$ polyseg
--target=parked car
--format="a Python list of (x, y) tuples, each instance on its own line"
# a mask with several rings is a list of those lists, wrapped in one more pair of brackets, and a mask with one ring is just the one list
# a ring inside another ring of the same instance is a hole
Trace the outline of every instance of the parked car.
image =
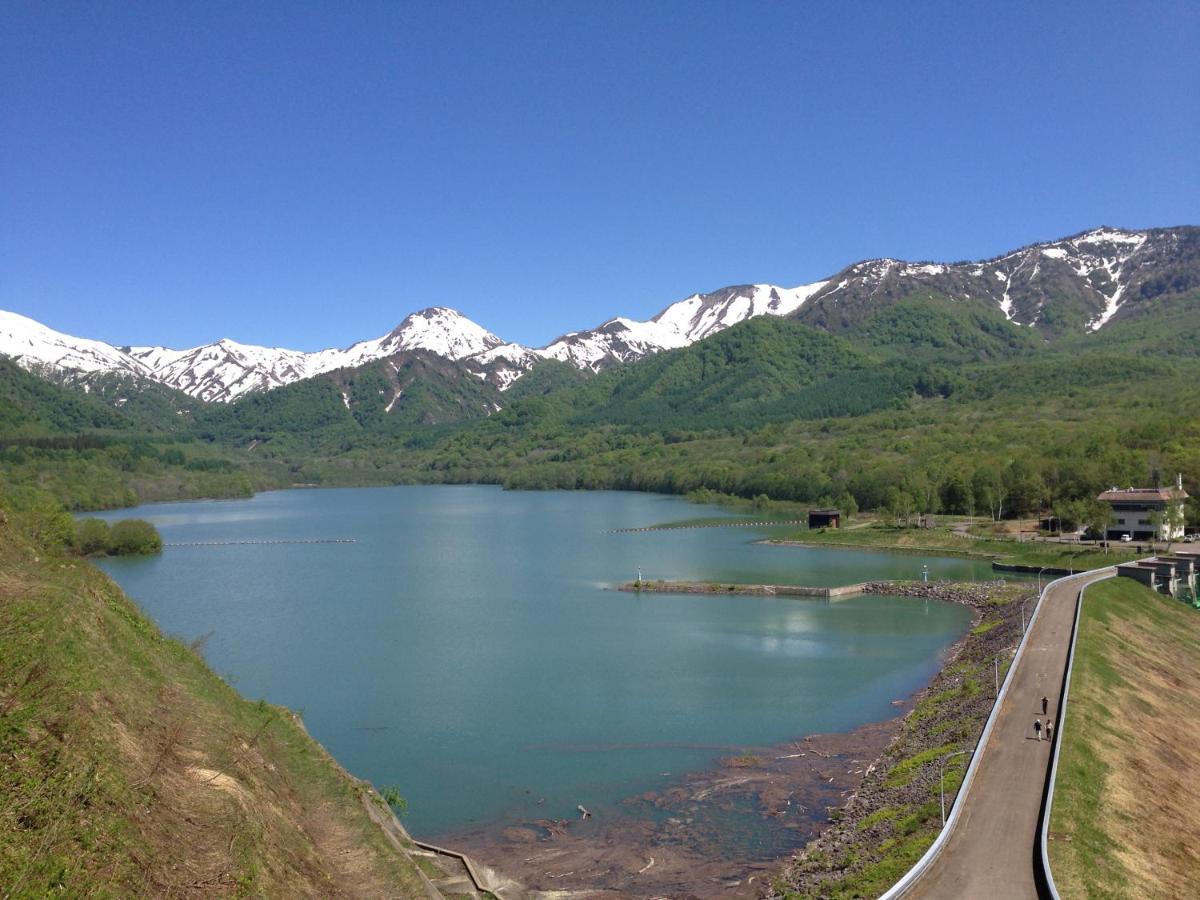
[(1132, 535), (1128, 533), (1125, 533), (1120, 536), (1120, 542), (1132, 542)]
[(1200, 541), (1200, 533), (1194, 533), (1190, 534), (1186, 534), (1184, 539), (1189, 542)]

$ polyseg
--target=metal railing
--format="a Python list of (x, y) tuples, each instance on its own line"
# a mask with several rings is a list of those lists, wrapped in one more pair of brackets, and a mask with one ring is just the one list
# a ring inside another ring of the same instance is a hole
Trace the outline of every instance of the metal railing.
[(1039, 596), (1037, 605), (1025, 631), (988, 718), (974, 749), (970, 763), (941, 832), (924, 854), (900, 880), (881, 896), (878, 900), (897, 900), (905, 895), (926, 873), (941, 854), (958, 824), (968, 795), (983, 756), (983, 752), (994, 728), (1001, 708), (1042, 608), (1047, 593), (1056, 585), (1095, 575), (1090, 571), (1065, 576), (1048, 583)]
[[(1054, 733), (1050, 768), (1041, 813), (1038, 842), (1038, 860), (1042, 885), (1047, 895), (1055, 900), (1061, 900), (1051, 870), (1048, 850), (1049, 830), (1053, 798), (1061, 751), (1063, 730), (1065, 726), (1070, 686), (1084, 596), (1089, 583), (1080, 589), (1077, 598), (1062, 692), (1057, 712), (1057, 726)], [(1115, 577), (1115, 572), (1107, 577)], [(1106, 579), (1098, 579), (1093, 584)]]

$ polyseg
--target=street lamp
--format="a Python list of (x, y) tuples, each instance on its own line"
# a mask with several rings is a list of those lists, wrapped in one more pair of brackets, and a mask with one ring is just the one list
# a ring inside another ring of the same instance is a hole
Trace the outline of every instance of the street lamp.
[(995, 681), (995, 695), (998, 699), (999, 689), (999, 674), (998, 667), (1000, 654), (1007, 653), (1016, 650), (1015, 644), (1013, 647), (1005, 648), (999, 651), (994, 659)]
[(940, 770), (940, 791), (941, 813), (941, 825), (944, 829), (946, 816), (945, 811), (944, 780), (944, 775), (945, 763), (950, 759), (956, 756), (966, 754), (972, 752), (969, 750), (960, 750), (949, 754), (941, 759)]

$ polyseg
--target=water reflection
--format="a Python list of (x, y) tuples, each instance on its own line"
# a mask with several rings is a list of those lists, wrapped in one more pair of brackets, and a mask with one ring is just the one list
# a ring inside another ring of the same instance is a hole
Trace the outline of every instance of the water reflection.
[[(577, 802), (599, 803), (657, 787), (663, 775), (709, 766), (720, 747), (767, 744), (889, 716), (891, 700), (916, 688), (936, 668), (939, 653), (963, 628), (970, 615), (958, 606), (869, 597), (828, 602), (793, 598), (637, 595), (605, 589), (643, 567), (647, 577), (832, 584), (907, 575), (927, 562), (932, 572), (968, 578), (986, 574), (986, 566), (969, 560), (764, 547), (744, 528), (606, 535), (609, 529), (727, 513), (671, 498), (619, 493), (518, 493), (468, 486), (276, 492), (247, 500), (156, 505), (112, 515), (149, 517), (170, 541), (355, 538), (345, 545), (251, 545), (178, 549), (151, 560), (109, 560), (104, 565), (168, 632), (190, 638), (213, 631), (206, 653), (215, 670), (232, 675), (242, 693), (303, 709), (307, 726), (350, 770), (379, 784), (398, 784), (409, 801), (412, 827), (423, 834), (525, 811), (525, 791), (546, 799), (541, 816), (568, 816)], [(614, 750), (587, 754), (560, 748), (610, 745)]]

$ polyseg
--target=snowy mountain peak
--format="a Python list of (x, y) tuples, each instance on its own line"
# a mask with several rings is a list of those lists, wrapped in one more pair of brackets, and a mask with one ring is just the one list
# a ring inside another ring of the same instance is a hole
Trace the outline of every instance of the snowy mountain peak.
[(16, 313), (0, 310), (0, 354), (7, 355), (26, 368), (48, 368), (57, 372), (74, 372), (123, 371), (139, 375), (151, 375), (149, 367), (117, 348), (103, 342), (70, 336), (52, 329), (34, 320)]
[(1118, 244), (1132, 244), (1139, 245), (1144, 242), (1147, 236), (1145, 232), (1137, 232), (1127, 231), (1106, 226), (1101, 226), (1068, 241), (1077, 244), (1111, 243)]
[(870, 316), (884, 306), (917, 295), (933, 295), (994, 306), (1012, 323), (1039, 328), (1049, 336), (1071, 330), (1096, 331), (1116, 320), (1138, 315), (1163, 295), (1191, 290), (1200, 280), (1200, 227), (1132, 231), (1105, 226), (1059, 240), (1036, 244), (990, 259), (964, 263), (908, 262), (892, 258), (869, 259), (852, 264), (829, 280), (788, 288), (767, 284), (736, 285), (678, 300), (647, 321), (615, 316), (594, 329), (566, 333), (539, 350), (506, 342), (450, 307), (434, 306), (412, 313), (386, 335), (344, 348), (309, 352), (244, 344), (229, 338), (181, 351), (162, 347), (120, 347), (63, 334), (19, 314), (0, 311), (0, 353), (33, 370), (68, 374), (119, 371), (151, 378), (206, 401), (222, 402), (338, 369), (353, 368), (400, 353), (425, 352), (457, 362), (477, 377), (504, 390), (543, 359), (556, 359), (593, 371), (664, 350), (685, 346), (758, 315), (791, 316), (816, 327), (837, 330)]
[(891, 259), (872, 259), (853, 264), (834, 277), (833, 286), (816, 295), (799, 318), (824, 328), (853, 321), (884, 304), (919, 294), (941, 295), (960, 302), (969, 301), (995, 305), (1012, 323), (1037, 328), (1050, 335), (1070, 330), (1097, 331), (1113, 320), (1140, 314), (1155, 297), (1190, 283), (1190, 276), (1178, 274), (1166, 280), (1152, 276), (1184, 265), (1190, 271), (1200, 250), (1200, 230), (1192, 227), (1138, 231), (1102, 226), (1067, 238), (1034, 244), (990, 259), (958, 263), (912, 263)]
[(646, 322), (617, 317), (590, 331), (567, 333), (537, 353), (545, 357), (566, 361), (583, 368), (595, 370), (616, 362), (627, 362), (661, 350), (686, 346), (755, 316), (764, 315), (789, 316), (797, 311), (827, 283), (822, 281), (793, 288), (784, 288), (767, 284), (743, 285), (724, 288), (708, 294), (694, 294), (667, 307)]
[[(244, 344), (229, 338), (186, 350), (177, 350), (161, 347), (125, 347), (127, 354), (147, 368), (153, 378), (206, 401), (227, 402), (249, 392), (265, 390), (338, 369), (355, 367), (402, 352), (423, 350), (454, 360), (461, 360), (502, 345), (503, 341), (456, 311), (445, 307), (432, 307), (409, 315), (395, 329), (379, 338), (358, 342), (343, 350), (334, 348), (311, 352)], [(497, 375), (496, 380), (506, 386), (513, 378), (509, 375)]]
[(501, 346), (504, 341), (457, 311), (446, 307), (431, 307), (408, 315), (392, 332), (379, 340), (394, 352), (402, 350), (426, 350), (454, 360), (459, 360)]

